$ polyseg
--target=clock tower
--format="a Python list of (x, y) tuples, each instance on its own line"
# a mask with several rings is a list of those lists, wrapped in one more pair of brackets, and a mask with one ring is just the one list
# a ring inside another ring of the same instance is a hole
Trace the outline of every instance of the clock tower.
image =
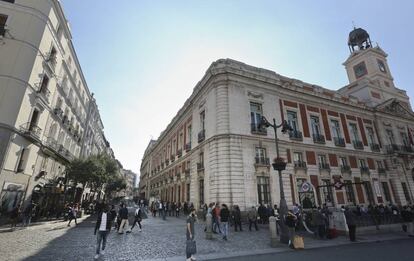
[(378, 45), (374, 47), (367, 31), (361, 28), (355, 28), (349, 33), (348, 44), (350, 55), (348, 58), (343, 64), (346, 69), (349, 81), (349, 85), (342, 88), (338, 91), (342, 94), (355, 96), (369, 105), (374, 106), (379, 104), (387, 100), (394, 98), (408, 105), (409, 101), (405, 91), (395, 87), (391, 72), (387, 62), (387, 55)]

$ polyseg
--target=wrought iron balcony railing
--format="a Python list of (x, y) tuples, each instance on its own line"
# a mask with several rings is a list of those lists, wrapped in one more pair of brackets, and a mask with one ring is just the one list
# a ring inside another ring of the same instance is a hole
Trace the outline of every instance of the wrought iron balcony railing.
[(330, 170), (330, 165), (326, 163), (319, 163), (319, 169), (322, 170)]
[(318, 134), (313, 134), (313, 139), (314, 143), (325, 144), (325, 139), (324, 135)]
[(20, 130), (24, 133), (23, 134), (39, 139), (41, 134), (42, 129), (33, 123), (29, 122), (20, 126)]
[(256, 165), (260, 165), (269, 166), (270, 165), (270, 161), (269, 158), (263, 157), (255, 157), (255, 163)]
[(364, 145), (363, 145), (362, 141), (357, 140), (353, 140), (352, 142), (355, 149), (363, 150), (364, 149)]
[(297, 169), (306, 169), (307, 167), (307, 165), (305, 161), (295, 161), (294, 164), (294, 168)]
[(370, 172), (370, 171), (368, 167), (364, 166), (363, 166), (359, 168), (361, 169), (360, 170), (361, 174), (368, 174), (369, 176)]
[(335, 146), (340, 147), (345, 147), (345, 142), (344, 138), (338, 137), (334, 137), (334, 142)]
[(267, 129), (265, 127), (261, 126), (257, 123), (251, 123), (251, 132), (252, 134), (261, 135), (267, 135)]
[(204, 129), (202, 130), (198, 133), (198, 141), (199, 143), (205, 140), (205, 130)]
[(379, 144), (377, 144), (371, 143), (370, 146), (371, 150), (375, 152), (380, 152), (380, 148)]
[(290, 131), (289, 134), (289, 138), (292, 140), (302, 141), (303, 139), (302, 132), (301, 132), (297, 130), (292, 130), (294, 131)]
[(342, 165), (341, 168), (341, 173), (351, 173), (351, 167), (348, 165)]

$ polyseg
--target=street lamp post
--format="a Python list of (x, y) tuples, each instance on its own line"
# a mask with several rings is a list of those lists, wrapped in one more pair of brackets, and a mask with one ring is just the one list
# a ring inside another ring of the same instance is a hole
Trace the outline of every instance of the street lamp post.
[(261, 121), (258, 128), (265, 127), (265, 128), (272, 127), (274, 130), (275, 138), (276, 154), (276, 158), (272, 165), (274, 169), (278, 171), (279, 177), (280, 195), (279, 214), (280, 238), (280, 242), (286, 244), (289, 242), (289, 234), (288, 229), (284, 221), (288, 211), (287, 205), (284, 192), (282, 177), (282, 170), (285, 170), (286, 166), (286, 162), (281, 159), (279, 155), (279, 150), (277, 132), (277, 128), (282, 128), (282, 133), (286, 133), (288, 131), (292, 130), (291, 125), (290, 127), (285, 119), (281, 124), (277, 125), (275, 120), (273, 117), (273, 125), (262, 115)]

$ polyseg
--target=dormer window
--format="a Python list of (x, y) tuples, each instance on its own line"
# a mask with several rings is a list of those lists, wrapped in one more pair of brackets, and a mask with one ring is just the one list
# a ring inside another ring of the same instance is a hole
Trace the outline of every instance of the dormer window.
[(367, 69), (365, 63), (366, 62), (362, 62), (358, 64), (353, 67), (356, 78), (359, 78), (367, 74)]

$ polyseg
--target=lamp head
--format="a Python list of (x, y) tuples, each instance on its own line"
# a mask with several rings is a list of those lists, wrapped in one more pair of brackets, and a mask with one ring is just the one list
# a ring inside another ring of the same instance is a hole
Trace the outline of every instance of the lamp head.
[(260, 124), (259, 122), (258, 128), (260, 129), (264, 127), (266, 128), (270, 127), (270, 124), (267, 119), (263, 116), (261, 118)]
[(282, 133), (285, 133), (289, 131), (293, 131), (293, 129), (288, 123), (286, 120), (284, 120), (282, 126)]

